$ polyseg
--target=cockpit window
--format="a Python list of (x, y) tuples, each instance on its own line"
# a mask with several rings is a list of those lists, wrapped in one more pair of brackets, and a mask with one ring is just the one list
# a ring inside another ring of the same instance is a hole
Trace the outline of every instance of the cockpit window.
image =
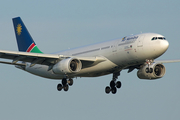
[(153, 37), (152, 40), (156, 40), (157, 38), (158, 37)]
[(164, 37), (154, 37), (150, 40), (158, 40), (156, 39), (162, 40), (166, 40), (166, 38)]

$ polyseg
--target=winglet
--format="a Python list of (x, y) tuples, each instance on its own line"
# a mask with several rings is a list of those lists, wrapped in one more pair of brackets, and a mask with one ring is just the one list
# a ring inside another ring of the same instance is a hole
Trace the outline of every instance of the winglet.
[(12, 19), (14, 27), (14, 29), (15, 33), (18, 46), (19, 51), (26, 52), (41, 53), (42, 53), (36, 45), (33, 39), (29, 33), (26, 27), (20, 17), (17, 17)]

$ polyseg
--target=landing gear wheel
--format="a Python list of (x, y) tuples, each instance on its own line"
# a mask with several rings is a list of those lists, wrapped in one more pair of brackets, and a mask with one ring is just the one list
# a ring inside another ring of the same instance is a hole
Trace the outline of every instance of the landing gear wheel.
[(105, 89), (105, 91), (108, 95), (110, 93), (111, 89), (108, 85)]
[(121, 84), (122, 85), (120, 81), (117, 81), (116, 86), (117, 88), (121, 88)]
[(117, 90), (115, 86), (113, 89), (112, 87), (112, 94), (116, 94)]
[(64, 87), (67, 83), (67, 80), (68, 79), (64, 78), (62, 80), (62, 84)]
[(114, 71), (112, 79), (110, 82), (110, 86), (107, 86), (105, 89), (105, 91), (108, 95), (111, 91), (113, 93), (111, 94), (116, 94), (117, 90), (117, 88), (121, 88), (122, 85), (120, 81), (115, 82), (117, 81), (115, 80), (117, 80), (119, 75), (120, 75), (120, 71)]
[(110, 83), (110, 87), (112, 88), (115, 87), (115, 82), (112, 80)]
[(152, 73), (153, 72), (153, 68), (146, 68), (145, 72), (146, 70), (146, 73)]
[(153, 72), (153, 68), (150, 68), (149, 71), (151, 74)]
[(61, 86), (63, 85), (59, 84), (57, 86), (57, 90), (60, 91), (61, 91), (63, 87)]
[(149, 68), (146, 68), (145, 72), (146, 70), (146, 73), (148, 73), (150, 72)]
[(69, 79), (67, 82), (69, 86), (72, 86), (73, 84), (73, 79)]
[(68, 91), (69, 87), (67, 84), (64, 86), (64, 91)]

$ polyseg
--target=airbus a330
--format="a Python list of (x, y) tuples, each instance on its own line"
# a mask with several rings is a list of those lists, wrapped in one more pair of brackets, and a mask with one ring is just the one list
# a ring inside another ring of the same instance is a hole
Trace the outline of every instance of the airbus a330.
[(164, 53), (165, 53), (169, 46), (168, 42), (164, 36), (156, 33), (144, 33), (133, 35), (127, 36), (119, 39), (107, 41), (95, 44), (80, 47), (50, 54), (45, 54), (41, 51), (39, 49), (32, 38), (20, 17), (15, 17), (17, 18), (13, 18), (13, 23), (17, 42), (19, 51), (12, 51), (0, 50), (0, 58), (9, 59), (13, 62), (4, 61), (0, 61), (0, 63), (15, 65), (18, 68), (38, 76), (51, 79), (61, 80), (61, 83), (57, 85), (57, 90), (59, 91), (63, 90), (68, 92), (69, 86), (73, 85), (73, 78), (84, 77), (96, 77), (105, 75), (112, 74), (112, 78), (110, 81), (109, 85), (105, 88), (105, 92), (114, 94), (117, 92), (117, 88), (121, 88), (121, 82), (117, 80), (119, 75), (122, 70), (128, 69), (128, 73), (134, 70), (134, 69), (138, 69), (137, 76), (141, 79), (146, 79), (150, 80), (162, 78), (165, 74), (165, 67), (162, 63), (173, 62), (180, 62), (180, 60), (170, 60), (156, 61), (155, 59), (159, 57)]

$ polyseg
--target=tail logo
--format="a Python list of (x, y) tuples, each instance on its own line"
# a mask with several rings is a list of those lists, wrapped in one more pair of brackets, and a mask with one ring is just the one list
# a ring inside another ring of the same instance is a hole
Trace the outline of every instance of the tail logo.
[(19, 25), (18, 23), (17, 28), (16, 30), (18, 35), (21, 35), (22, 29), (22, 27), (20, 23)]

